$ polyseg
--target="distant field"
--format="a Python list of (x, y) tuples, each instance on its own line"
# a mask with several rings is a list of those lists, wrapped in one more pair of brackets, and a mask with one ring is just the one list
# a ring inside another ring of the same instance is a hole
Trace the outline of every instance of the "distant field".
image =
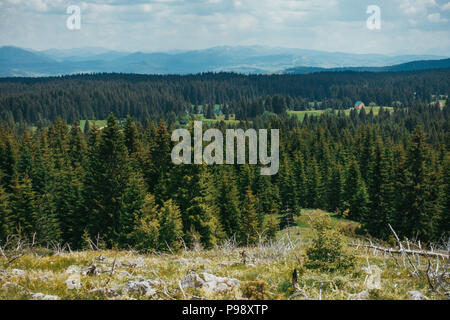
[(236, 124), (240, 122), (239, 120), (235, 120), (235, 115), (230, 115), (230, 116), (229, 120), (225, 120), (225, 116), (224, 115), (218, 116), (217, 115), (215, 119), (210, 119), (204, 118), (203, 114), (196, 114), (195, 116), (197, 120), (200, 120), (206, 123), (214, 123), (218, 122), (223, 121), (228, 124)]
[[(98, 128), (105, 127), (107, 124), (107, 120), (89, 120), (88, 119), (89, 123), (91, 129), (94, 124), (95, 123)], [(86, 124), (86, 122), (87, 120), (80, 120), (80, 127), (83, 132)]]
[[(314, 110), (294, 111), (288, 111), (289, 114), (296, 115), (301, 122), (304, 118), (307, 113), (309, 117), (310, 116), (318, 116), (326, 112), (331, 112), (330, 108), (325, 110)], [(374, 115), (378, 115), (381, 106), (375, 106), (373, 107), (366, 107), (365, 110), (367, 114), (372, 110), (374, 114)], [(386, 110), (393, 111), (393, 107), (382, 107)], [(350, 113), (350, 109), (347, 109), (343, 111), (346, 113), (344, 114), (349, 115)]]

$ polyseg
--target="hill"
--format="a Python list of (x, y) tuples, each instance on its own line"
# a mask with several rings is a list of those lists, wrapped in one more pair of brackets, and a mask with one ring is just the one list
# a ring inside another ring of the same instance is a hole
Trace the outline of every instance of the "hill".
[(443, 69), (450, 68), (450, 59), (442, 59), (438, 60), (427, 60), (413, 61), (396, 65), (381, 67), (354, 67), (332, 68), (323, 68), (303, 67), (303, 66), (292, 68), (287, 69), (282, 73), (291, 74), (305, 74), (317, 72), (341, 72), (345, 71), (364, 72), (391, 72), (410, 71), (414, 71), (432, 69)]
[[(278, 73), (283, 70), (288, 73), (308, 73), (326, 70), (342, 70), (369, 71), (374, 68), (419, 60), (434, 60), (444, 58), (440, 56), (412, 55), (389, 56), (376, 54), (359, 54), (283, 48), (277, 48), (258, 46), (222, 46), (199, 50), (166, 52), (126, 52), (114, 51), (102, 48), (83, 48), (63, 50), (52, 49), (43, 51), (33, 51), (9, 46), (0, 48), (0, 77), (19, 76), (48, 76), (96, 72), (109, 72), (152, 74), (187, 74), (213, 71), (217, 72), (224, 71), (241, 73), (260, 74)], [(415, 70), (413, 65), (410, 70)], [(300, 65), (306, 67), (295, 67)]]

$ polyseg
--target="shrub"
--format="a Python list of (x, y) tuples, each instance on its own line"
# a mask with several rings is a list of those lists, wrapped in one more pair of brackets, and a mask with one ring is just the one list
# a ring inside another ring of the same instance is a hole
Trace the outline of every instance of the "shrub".
[(338, 269), (347, 269), (352, 267), (354, 263), (354, 257), (346, 255), (343, 246), (343, 235), (337, 230), (332, 228), (331, 223), (331, 219), (327, 216), (319, 216), (313, 222), (313, 227), (316, 233), (311, 246), (306, 251), (305, 266), (310, 269), (319, 269), (325, 271), (334, 271)]
[(254, 280), (252, 281), (247, 281), (242, 284), (241, 289), (242, 287), (243, 296), (249, 299), (256, 300), (264, 300), (264, 298), (266, 294), (266, 282), (261, 280)]

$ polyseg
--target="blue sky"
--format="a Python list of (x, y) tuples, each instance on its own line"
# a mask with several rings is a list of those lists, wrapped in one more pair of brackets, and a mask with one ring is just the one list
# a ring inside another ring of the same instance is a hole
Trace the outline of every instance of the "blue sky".
[[(224, 45), (259, 45), (360, 53), (409, 54), (436, 54), (450, 56), (450, 2), (446, 0), (273, 0), (140, 0), (133, 1), (115, 0), (77, 1), (72, 0), (0, 0), (0, 45), (12, 45), (40, 50), (52, 48), (62, 49), (95, 46), (124, 51), (165, 51), (177, 49), (188, 50)], [(378, 5), (381, 10), (381, 30), (369, 30), (366, 26), (366, 21), (369, 16), (366, 12), (367, 5)], [(81, 30), (67, 30), (66, 21), (69, 16), (66, 12), (68, 5), (78, 5), (81, 9)]]

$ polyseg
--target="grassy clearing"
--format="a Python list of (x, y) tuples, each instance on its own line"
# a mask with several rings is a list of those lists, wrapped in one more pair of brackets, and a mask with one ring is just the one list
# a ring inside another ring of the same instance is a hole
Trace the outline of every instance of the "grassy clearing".
[[(426, 279), (412, 277), (406, 270), (398, 266), (393, 258), (345, 246), (345, 253), (355, 257), (355, 265), (352, 269), (327, 272), (306, 269), (303, 265), (305, 258), (305, 252), (315, 235), (310, 222), (317, 216), (330, 214), (319, 210), (303, 210), (302, 215), (296, 219), (297, 225), (278, 233), (276, 241), (251, 247), (239, 248), (230, 243), (211, 250), (186, 250), (176, 254), (140, 254), (136, 252), (114, 250), (52, 253), (46, 252), (29, 252), (8, 264), (6, 258), (0, 258), (0, 299), (33, 299), (32, 293), (40, 293), (57, 296), (61, 299), (188, 299), (194, 295), (209, 299), (250, 299), (254, 298), (275, 299), (288, 299), (295, 291), (291, 283), (291, 276), (294, 269), (299, 270), (299, 284), (306, 296), (297, 298), (310, 299), (345, 299), (366, 289), (370, 299), (408, 299), (408, 291), (416, 290), (421, 292), (431, 299), (443, 299), (444, 297), (430, 291)], [(217, 276), (233, 278), (240, 280), (240, 288), (220, 293), (213, 293), (199, 289), (180, 289), (179, 282), (191, 271), (198, 273), (207, 272)], [(156, 295), (148, 296), (127, 290), (127, 283), (142, 279), (155, 280)], [(368, 289), (367, 274), (364, 270), (368, 265), (377, 267), (381, 270), (380, 289)], [(96, 264), (99, 275), (86, 275), (78, 271)], [(65, 281), (74, 277), (81, 283), (79, 289), (69, 289)], [(343, 224), (355, 224), (332, 216), (334, 228), (338, 228)], [(343, 235), (345, 243), (349, 243), (354, 238)], [(244, 264), (242, 257), (242, 251), (247, 258)]]
[[(289, 114), (297, 116), (299, 120), (303, 120), (306, 114), (309, 116), (319, 116), (325, 113), (330, 112), (331, 112), (331, 108), (326, 110), (313, 110), (293, 111), (288, 111)], [(372, 107), (366, 107), (365, 110), (366, 114), (370, 113), (372, 111), (375, 116), (378, 115), (381, 106), (374, 106)], [(384, 109), (390, 111), (394, 111), (393, 107), (389, 107), (383, 106)], [(344, 111), (347, 116), (351, 115), (350, 114), (350, 109), (346, 109)]]

